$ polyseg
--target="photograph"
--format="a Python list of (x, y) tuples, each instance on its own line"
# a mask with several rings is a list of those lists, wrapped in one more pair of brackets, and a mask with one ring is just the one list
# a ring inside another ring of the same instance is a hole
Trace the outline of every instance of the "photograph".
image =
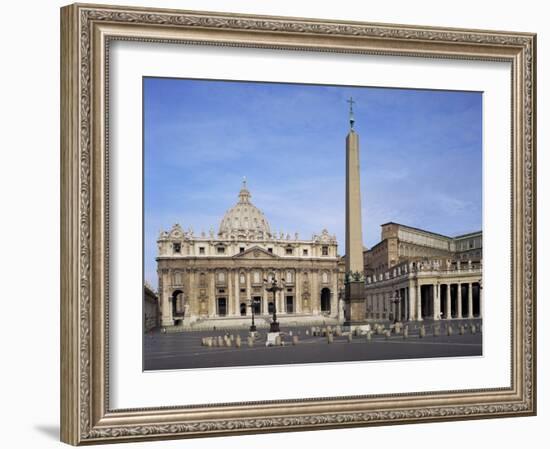
[(157, 77), (143, 76), (143, 367), (144, 371), (209, 368), (483, 356), (483, 92), (468, 91)]

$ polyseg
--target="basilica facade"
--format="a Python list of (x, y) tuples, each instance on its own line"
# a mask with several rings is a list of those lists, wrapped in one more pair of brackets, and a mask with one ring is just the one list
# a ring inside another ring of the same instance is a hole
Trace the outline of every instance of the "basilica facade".
[[(343, 278), (343, 260), (337, 253), (337, 242), (335, 236), (324, 230), (308, 239), (302, 239), (296, 234), (272, 233), (267, 217), (251, 202), (251, 194), (244, 181), (236, 204), (227, 211), (220, 222), (218, 231), (203, 232), (197, 235), (190, 229), (185, 230), (178, 223), (169, 230), (162, 231), (157, 241), (158, 294), (162, 326), (179, 326), (192, 329), (219, 327), (243, 326), (249, 324), (253, 311), (257, 326), (267, 325), (275, 308), (280, 324), (294, 324), (335, 323), (344, 319), (339, 302), (339, 294)], [(275, 296), (265, 288), (274, 278), (282, 288)]]

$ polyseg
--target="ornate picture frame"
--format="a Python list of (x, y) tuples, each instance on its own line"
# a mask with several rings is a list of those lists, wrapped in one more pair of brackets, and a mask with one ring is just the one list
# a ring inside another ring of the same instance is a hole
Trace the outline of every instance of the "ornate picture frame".
[[(72, 445), (100, 443), (319, 429), (518, 416), (536, 415), (536, 89), (536, 35), (527, 33), (426, 27), (218, 13), (75, 4), (61, 8), (61, 440)], [(257, 48), (488, 61), (506, 61), (512, 65), (511, 86), (512, 110), (510, 137), (512, 152), (512, 233), (511, 388), (317, 398), (119, 410), (110, 408), (109, 369), (109, 331), (108, 138), (108, 57), (110, 45), (114, 40), (201, 44), (225, 47)]]

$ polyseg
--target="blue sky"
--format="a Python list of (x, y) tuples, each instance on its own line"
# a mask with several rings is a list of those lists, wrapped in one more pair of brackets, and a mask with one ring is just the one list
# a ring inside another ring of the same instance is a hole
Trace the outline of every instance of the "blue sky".
[(482, 213), (482, 93), (465, 92), (288, 84), (144, 78), (144, 278), (156, 287), (156, 239), (160, 229), (168, 229), (176, 222), (199, 233), (214, 228), (216, 232), (224, 212), (236, 202), (242, 179), (246, 175), (253, 203), (265, 213), (273, 231), (298, 232), (303, 239), (326, 228), (338, 237), (339, 251), (343, 255), (345, 240), (345, 138), (349, 130), (347, 98), (354, 96), (355, 128), (360, 137), (363, 236), (365, 245), (371, 247), (380, 240), (380, 224), (393, 221), (451, 236), (481, 229)]

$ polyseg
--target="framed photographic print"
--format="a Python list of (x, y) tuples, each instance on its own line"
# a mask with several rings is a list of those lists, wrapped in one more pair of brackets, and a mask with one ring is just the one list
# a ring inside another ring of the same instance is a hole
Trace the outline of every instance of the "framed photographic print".
[(92, 5), (71, 5), (61, 9), (62, 332), (61, 440), (73, 444), (98, 443), (530, 415), (536, 414), (535, 169), (536, 35), (525, 33), (456, 29)]

